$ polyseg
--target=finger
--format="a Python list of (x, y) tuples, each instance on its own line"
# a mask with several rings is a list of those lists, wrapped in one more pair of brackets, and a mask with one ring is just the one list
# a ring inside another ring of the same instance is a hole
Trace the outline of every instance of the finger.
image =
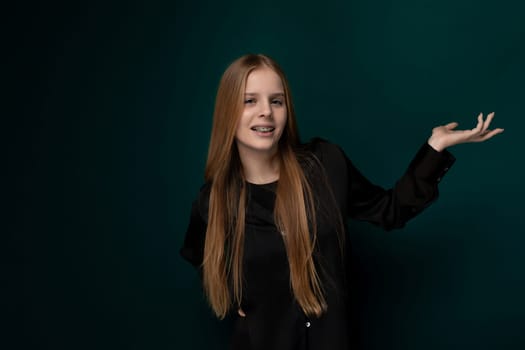
[(474, 142), (483, 142), (490, 139), (491, 138), (498, 134), (502, 133), (505, 130), (501, 128), (496, 128), (498, 129), (490, 130), (489, 130), (483, 135), (478, 138), (475, 139)]
[(475, 133), (479, 133), (482, 129), (483, 125), (483, 115), (484, 114), (480, 113), (477, 118), (478, 122), (475, 128), (474, 129), (470, 129)]
[(484, 133), (489, 127), (492, 120), (494, 116), (495, 112), (491, 112), (493, 113), (488, 114), (487, 118), (484, 123), (483, 127), (481, 131), (481, 133)]
[(459, 125), (457, 122), (452, 122), (447, 124), (446, 123), (445, 128), (449, 130), (453, 130), (455, 128)]
[(487, 140), (495, 136), (496, 135), (500, 134), (505, 130), (502, 128), (496, 128), (498, 129), (491, 130), (483, 136), (483, 141)]
[(238, 314), (242, 317), (246, 317), (246, 315), (242, 309), (238, 309)]

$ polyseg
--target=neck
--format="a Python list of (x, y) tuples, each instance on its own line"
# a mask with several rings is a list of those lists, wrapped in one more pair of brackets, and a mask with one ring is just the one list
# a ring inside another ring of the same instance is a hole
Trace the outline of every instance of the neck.
[(264, 184), (273, 182), (279, 180), (279, 158), (277, 152), (271, 154), (259, 152), (245, 152), (239, 151), (239, 154), (242, 165), (245, 178), (248, 182), (255, 184)]

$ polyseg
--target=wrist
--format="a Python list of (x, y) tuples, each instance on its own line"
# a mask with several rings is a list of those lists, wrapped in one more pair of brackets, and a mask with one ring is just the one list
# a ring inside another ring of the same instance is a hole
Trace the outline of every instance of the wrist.
[(444, 150), (447, 146), (437, 140), (431, 136), (428, 140), (427, 142), (432, 148), (438, 152), (440, 152)]

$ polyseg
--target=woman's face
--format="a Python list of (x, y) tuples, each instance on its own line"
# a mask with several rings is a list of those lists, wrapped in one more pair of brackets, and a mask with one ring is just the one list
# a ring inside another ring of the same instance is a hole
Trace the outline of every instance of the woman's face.
[(237, 125), (236, 138), (237, 145), (241, 156), (273, 155), (277, 151), (278, 143), (286, 124), (287, 118), (287, 107), (285, 101), (283, 84), (279, 75), (269, 68), (264, 67), (255, 70), (250, 73), (247, 78), (244, 99), (244, 109), (241, 117)]

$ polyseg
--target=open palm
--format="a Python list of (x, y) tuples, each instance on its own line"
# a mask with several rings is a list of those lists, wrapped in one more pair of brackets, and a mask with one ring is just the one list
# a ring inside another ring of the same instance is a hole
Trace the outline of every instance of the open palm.
[(491, 122), (494, 117), (494, 112), (488, 114), (485, 120), (481, 112), (478, 116), (478, 122), (475, 128), (468, 130), (454, 130), (458, 125), (457, 121), (448, 124), (436, 127), (432, 130), (432, 134), (428, 141), (429, 145), (438, 151), (440, 151), (451, 146), (463, 143), (482, 142), (487, 140), (498, 134), (502, 133), (505, 129), (499, 128), (491, 130), (489, 128)]

